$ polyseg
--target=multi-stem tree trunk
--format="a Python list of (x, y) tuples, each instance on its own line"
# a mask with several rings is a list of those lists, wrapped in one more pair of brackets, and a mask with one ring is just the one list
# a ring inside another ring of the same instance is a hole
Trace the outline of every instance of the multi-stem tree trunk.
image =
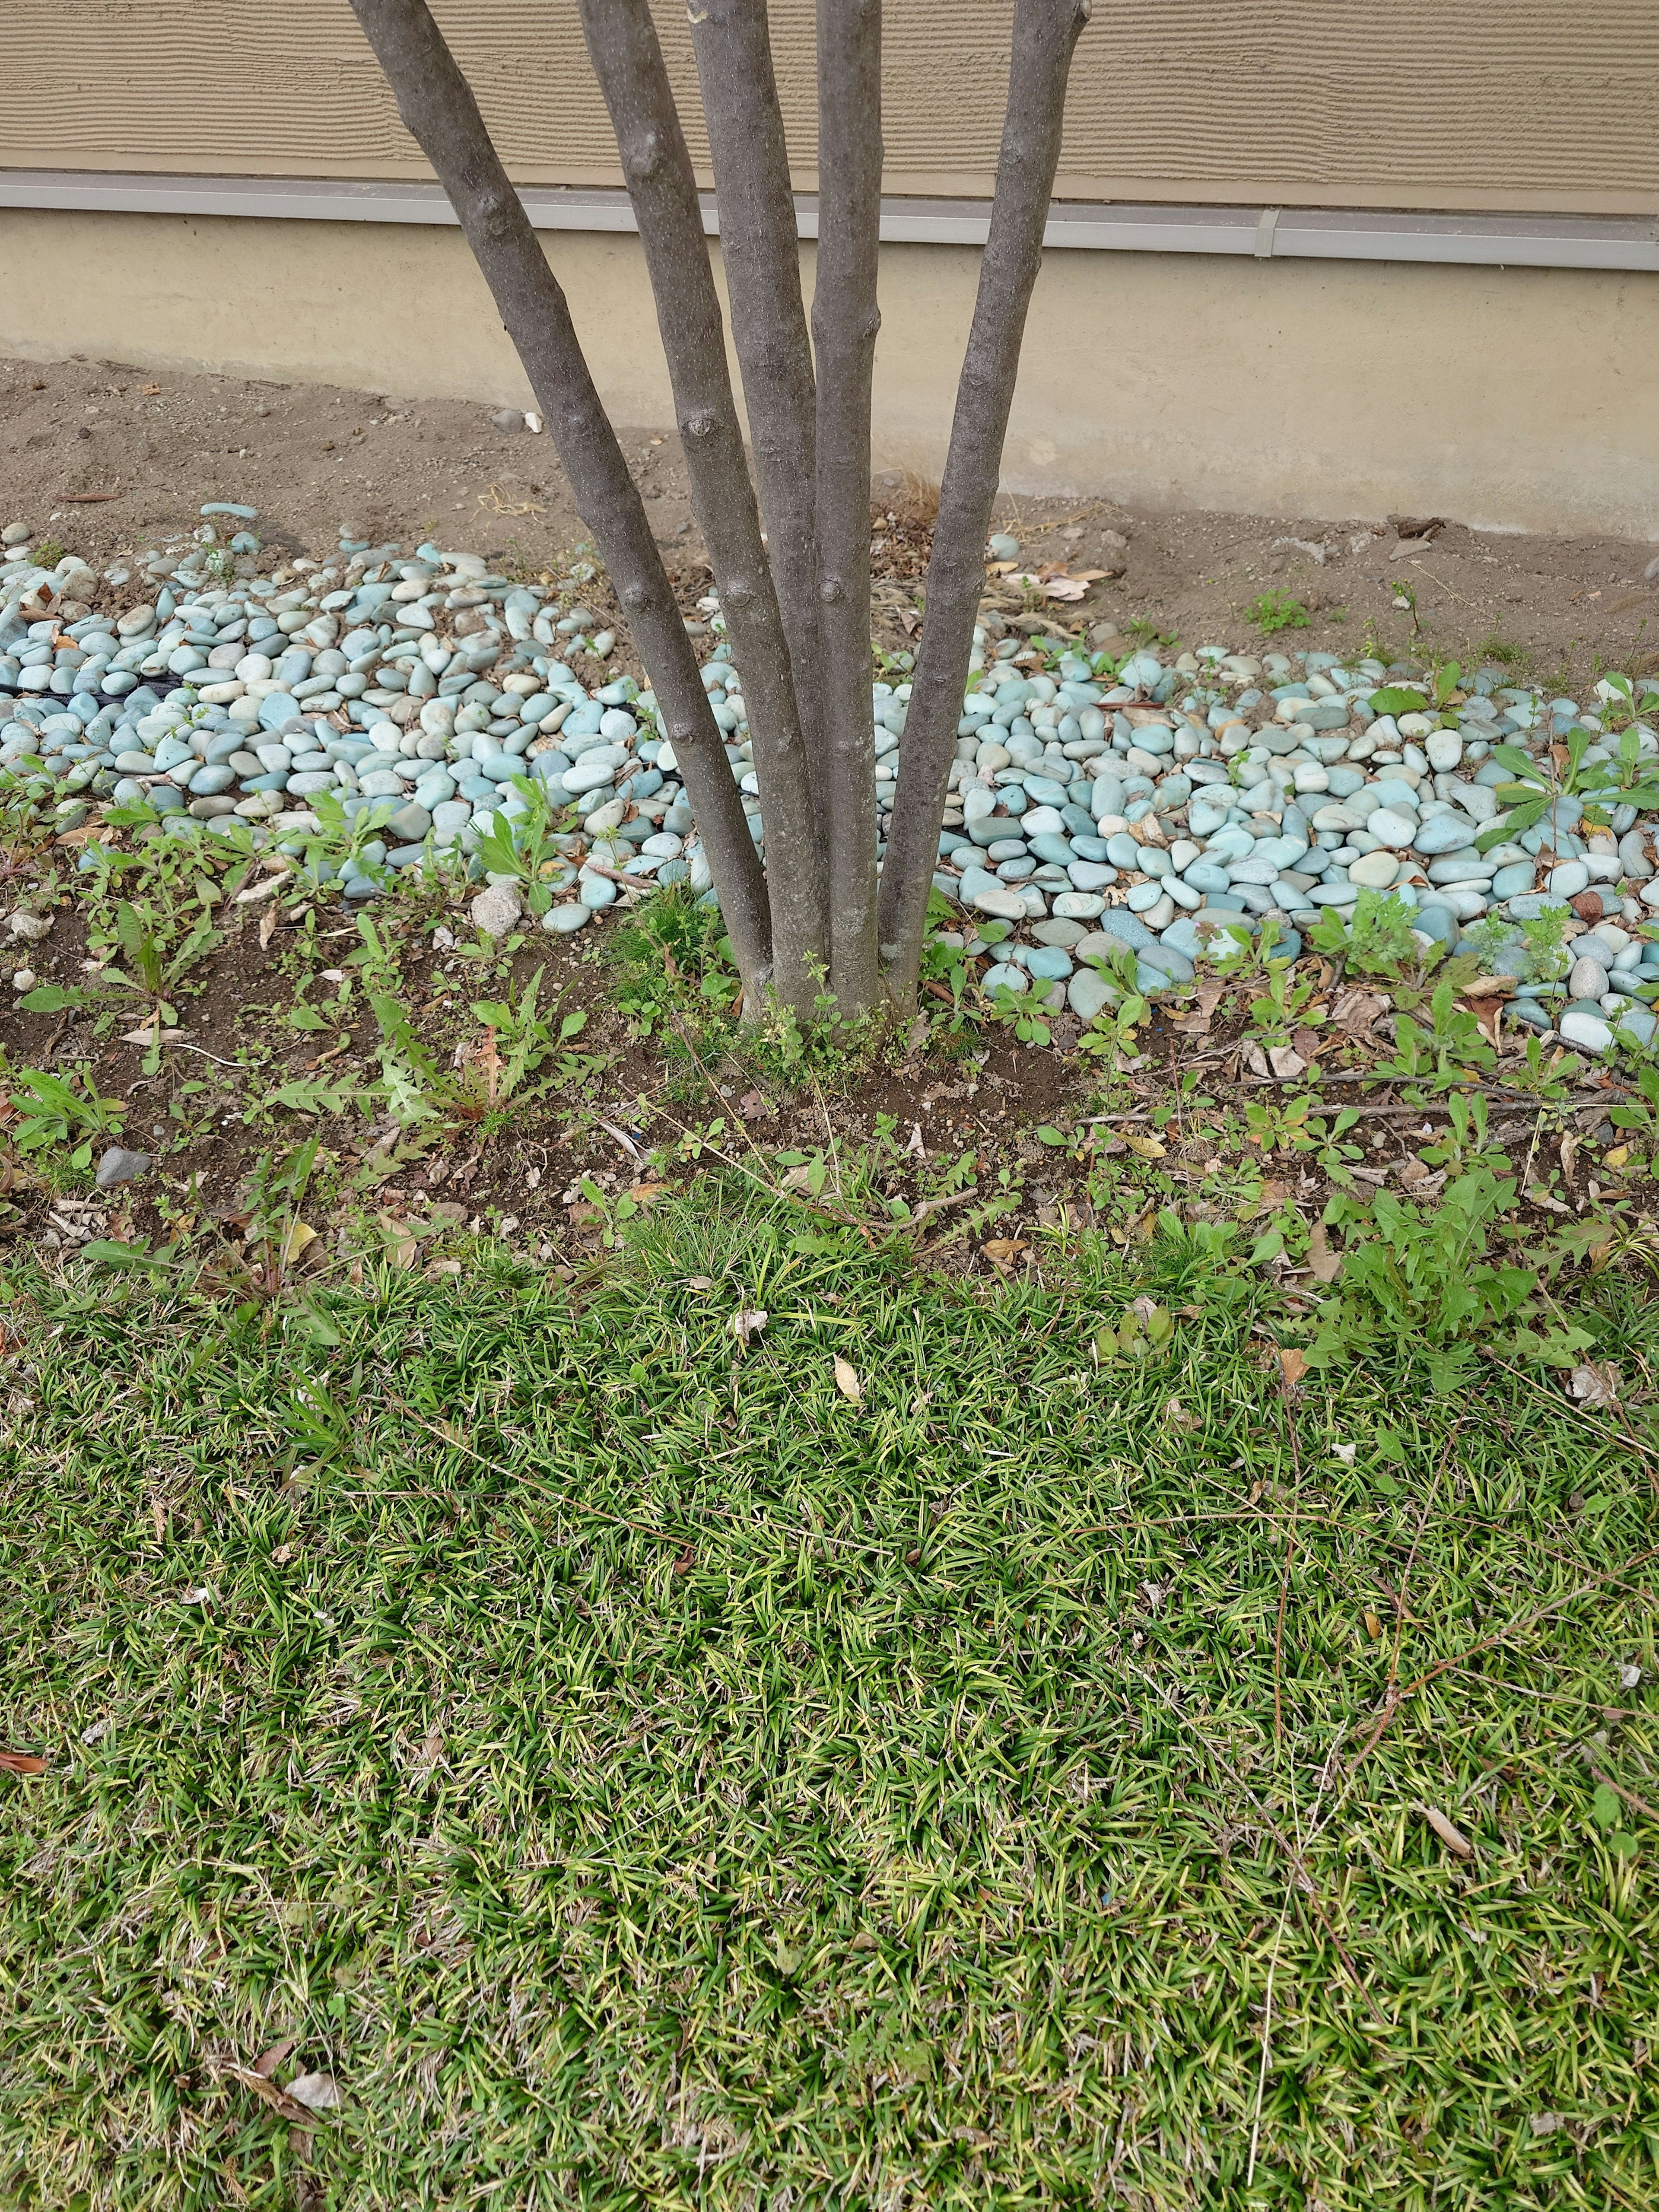
[(864, 1012), (878, 998), (875, 763), (871, 692), (870, 478), (872, 368), (879, 317), (877, 296), (882, 161), (880, 0), (818, 0), (819, 234), (813, 324), (818, 374), (817, 528), (821, 633), (832, 793), (829, 818), (831, 977), (842, 1014)]
[(786, 634), (745, 459), (695, 178), (647, 0), (579, 0), (585, 37), (611, 118), (652, 283), (691, 488), (744, 688), (765, 830), (775, 992), (802, 1013), (812, 1011), (828, 963), (824, 854), (813, 817), (807, 766)]
[(715, 177), (721, 257), (743, 386), (755, 472), (807, 757), (809, 782), (819, 839), (824, 839), (830, 812), (828, 769), (823, 738), (824, 680), (820, 660), (815, 505), (815, 378), (802, 295), (793, 194), (763, 0), (705, 0), (691, 12), (693, 43)]
[(579, 0), (585, 35), (613, 122), (651, 277), (691, 485), (744, 689), (767, 840), (764, 878), (695, 660), (640, 499), (580, 353), (565, 300), (488, 137), (476, 102), (422, 0), (351, 0), (404, 116), (448, 194), (547, 419), (577, 501), (619, 592), (672, 739), (751, 1004), (768, 988), (807, 1011), (827, 970), (842, 1013), (861, 1012), (878, 998), (878, 945), (890, 1000), (901, 1012), (914, 1000), (946, 786), (983, 575), (983, 550), (1058, 157), (1069, 60), (1091, 0), (1016, 0), (1009, 94), (992, 220), (945, 471), (892, 827), (878, 897), (869, 611), (871, 409), (881, 173), (880, 0), (818, 0), (821, 192), (815, 375), (805, 341), (793, 207), (762, 0), (705, 0), (690, 10), (719, 187), (736, 341), (747, 394), (770, 553), (744, 458), (695, 180), (647, 0)]
[(772, 971), (771, 934), (767, 888), (696, 663), (640, 495), (591, 377), (562, 291), (488, 135), (471, 91), (422, 0), (352, 0), (355, 13), (397, 99), (399, 112), (446, 191), (522, 362), (570, 483), (579, 511), (594, 534), (649, 673), (701, 831), (746, 991), (758, 1001)]
[(903, 757), (881, 882), (880, 934), (894, 1003), (908, 1006), (916, 992), (928, 899), (979, 600), (984, 587), (984, 547), (998, 482), (1028, 307), (1041, 263), (1042, 240), (1060, 153), (1066, 87), (1074, 45), (1091, 12), (1091, 0), (1018, 0), (1013, 24), (1010, 86), (990, 228), (958, 392), (927, 580), (924, 626), (907, 716)]

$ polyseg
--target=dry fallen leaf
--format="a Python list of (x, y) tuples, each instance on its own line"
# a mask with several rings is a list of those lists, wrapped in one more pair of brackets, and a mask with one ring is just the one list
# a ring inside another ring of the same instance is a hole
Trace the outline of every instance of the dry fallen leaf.
[(216, 2070), (222, 2078), (234, 2080), (250, 2090), (261, 2100), (283, 2117), (291, 2121), (308, 2122), (312, 2117), (310, 2111), (253, 2069), (222, 2060), (216, 2063)]
[(1200, 1419), (1185, 1409), (1178, 1398), (1171, 1398), (1166, 1404), (1164, 1410), (1164, 1419), (1167, 1423), (1188, 1431), (1196, 1430), (1202, 1425)]
[(296, 2036), (291, 2036), (272, 2045), (255, 2062), (254, 2071), (268, 2080), (273, 2075), (277, 2067), (288, 2058), (301, 2039)]
[(258, 934), (258, 941), (262, 950), (268, 947), (278, 925), (280, 909), (273, 904), (262, 915)]
[(1389, 1001), (1382, 996), (1356, 988), (1345, 991), (1336, 1001), (1332, 1012), (1332, 1022), (1352, 1035), (1364, 1036), (1388, 1008)]
[(1125, 1130), (1121, 1133), (1124, 1143), (1135, 1153), (1147, 1159), (1158, 1159), (1165, 1157), (1167, 1149), (1161, 1140), (1155, 1137)]
[(728, 1324), (731, 1333), (746, 1346), (750, 1336), (763, 1331), (770, 1318), (765, 1310), (740, 1310), (732, 1316)]
[(834, 1376), (836, 1387), (842, 1395), (854, 1403), (861, 1403), (862, 1392), (860, 1378), (856, 1370), (849, 1362), (837, 1354), (834, 1360)]
[(1430, 1826), (1450, 1850), (1461, 1856), (1473, 1856), (1474, 1846), (1443, 1813), (1431, 1806), (1425, 1806), (1420, 1809)]
[(1620, 1376), (1619, 1367), (1610, 1363), (1584, 1364), (1572, 1370), (1569, 1386), (1571, 1395), (1583, 1411), (1616, 1409), (1620, 1402)]
[(41, 1774), (46, 1771), (46, 1761), (42, 1757), (0, 1749), (0, 1770), (21, 1776), (31, 1776)]
[(1283, 1382), (1287, 1388), (1292, 1389), (1298, 1385), (1306, 1370), (1307, 1362), (1304, 1355), (1299, 1349), (1291, 1346), (1279, 1346), (1276, 1354)]
[(302, 2074), (287, 2084), (286, 2094), (312, 2112), (337, 2109), (343, 2100), (336, 2078), (325, 2072)]
[(286, 879), (286, 874), (279, 873), (272, 876), (264, 881), (239, 891), (235, 896), (233, 903), (239, 906), (260, 903), (274, 896), (283, 886)]
[(1291, 1047), (1280, 1045), (1271, 1048), (1267, 1055), (1273, 1076), (1280, 1081), (1291, 1081), (1306, 1072), (1308, 1062)]
[(1018, 1254), (1030, 1249), (1027, 1243), (1016, 1239), (993, 1239), (987, 1242), (982, 1248), (985, 1255), (996, 1267), (1006, 1268)]
[(1319, 1281), (1328, 1284), (1335, 1281), (1341, 1272), (1342, 1261), (1340, 1255), (1331, 1251), (1324, 1224), (1316, 1221), (1310, 1231), (1308, 1262), (1310, 1271)]
[(291, 1228), (284, 1247), (284, 1261), (287, 1265), (293, 1265), (316, 1240), (318, 1232), (302, 1221), (296, 1219)]

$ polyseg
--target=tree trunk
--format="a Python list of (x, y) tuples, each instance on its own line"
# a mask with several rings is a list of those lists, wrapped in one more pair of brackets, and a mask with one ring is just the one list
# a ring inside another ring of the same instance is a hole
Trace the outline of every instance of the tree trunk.
[(931, 882), (978, 605), (984, 586), (984, 545), (997, 486), (1027, 312), (1038, 269), (1060, 144), (1066, 82), (1074, 45), (1091, 11), (1091, 0), (1018, 0), (1013, 23), (1010, 85), (989, 233), (958, 392), (927, 583), (924, 628), (908, 716), (900, 779), (881, 883), (880, 933), (890, 994), (902, 1006), (915, 998)]
[(801, 1012), (811, 1012), (827, 962), (823, 855), (815, 832), (806, 761), (782, 623), (744, 450), (695, 179), (647, 0), (579, 0), (590, 56), (609, 109), (652, 283), (696, 510), (704, 534), (744, 688), (765, 829), (773, 951), (773, 988), (783, 1000)]
[(772, 975), (771, 934), (766, 885), (696, 663), (639, 493), (588, 371), (562, 293), (488, 134), (474, 96), (423, 0), (352, 0), (355, 14), (391, 85), (404, 123), (419, 143), (449, 198), (528, 377), (585, 521), (616, 586), (656, 695), (720, 892), (724, 919), (748, 994), (757, 1000)]
[(823, 731), (823, 680), (820, 658), (814, 515), (815, 397), (813, 361), (803, 302), (793, 187), (770, 48), (765, 0), (704, 0), (692, 15), (693, 42), (714, 169), (722, 258), (769, 559), (786, 635), (819, 842), (826, 836), (829, 778)]
[(818, 374), (817, 531), (826, 729), (831, 766), (829, 831), (829, 904), (833, 988), (843, 1016), (867, 1010), (878, 997), (874, 752), (871, 690), (870, 548), (872, 378), (879, 314), (877, 301), (882, 169), (880, 0), (818, 0), (819, 230), (813, 324)]

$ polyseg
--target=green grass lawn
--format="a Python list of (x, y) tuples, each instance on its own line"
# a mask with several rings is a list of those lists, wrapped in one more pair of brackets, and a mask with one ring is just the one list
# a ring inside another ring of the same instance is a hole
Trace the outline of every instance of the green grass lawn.
[[(1596, 1779), (1659, 1802), (1653, 1643), (1654, 1425), (1570, 1409), (1557, 1375), (1488, 1362), (1437, 1398), (1402, 1349), (1285, 1396), (1269, 1328), (1277, 1294), (1170, 1240), (1124, 1260), (1073, 1256), (1001, 1288), (918, 1272), (893, 1254), (792, 1255), (787, 1218), (767, 1201), (709, 1194), (653, 1221), (603, 1274), (568, 1289), (489, 1261), (449, 1285), (390, 1273), (272, 1330), (172, 1291), (15, 1279), (0, 1595), (5, 1743), (46, 1771), (0, 1781), (0, 2201), (21, 2206), (975, 2207), (1028, 2205), (1650, 2206), (1656, 2191), (1654, 1821)], [(1096, 1331), (1142, 1291), (1182, 1309), (1167, 1358), (1096, 1359)], [(295, 2039), (274, 2075), (331, 2073), (343, 2102), (301, 2127), (247, 2081), (261, 2052)], [(1650, 1322), (1628, 1282), (1594, 1281), (1601, 1344), (1632, 1373)], [(744, 1349), (729, 1322), (744, 1308), (770, 1315)]]

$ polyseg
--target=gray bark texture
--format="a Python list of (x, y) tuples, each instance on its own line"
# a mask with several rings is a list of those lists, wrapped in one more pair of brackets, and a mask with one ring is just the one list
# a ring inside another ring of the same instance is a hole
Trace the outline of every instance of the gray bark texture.
[(767, 882), (772, 921), (773, 988), (782, 1000), (803, 1013), (811, 1012), (828, 959), (823, 849), (816, 834), (805, 754), (784, 629), (744, 453), (694, 175), (647, 0), (579, 0), (584, 34), (611, 120), (652, 283), (691, 489), (744, 688), (766, 836)]
[(722, 914), (748, 993), (757, 999), (768, 985), (773, 965), (767, 888), (696, 663), (639, 493), (588, 371), (563, 295), (488, 134), (475, 98), (423, 0), (352, 0), (355, 14), (395, 95), (401, 118), (424, 152), (449, 198), (528, 377), (582, 514), (614, 582), (656, 695), (721, 897)]
[(793, 188), (769, 40), (766, 0), (703, 0), (692, 13), (693, 42), (714, 172), (721, 256), (748, 418), (750, 447), (770, 562), (787, 643), (819, 841), (826, 834), (828, 775), (822, 730), (823, 683), (820, 659), (814, 520), (815, 390), (813, 361), (803, 301)]
[(832, 987), (843, 1017), (866, 1011), (879, 995), (877, 923), (877, 820), (871, 684), (870, 586), (872, 376), (880, 316), (877, 301), (882, 165), (880, 0), (818, 0), (819, 232), (812, 324), (817, 368), (817, 574), (830, 777), (829, 905)]
[(1066, 90), (1073, 51), (1091, 10), (1089, 0), (1018, 0), (1012, 28), (1010, 85), (990, 228), (956, 406), (927, 582), (925, 620), (908, 714), (901, 774), (881, 881), (880, 936), (890, 997), (906, 1006), (915, 995), (930, 887), (978, 605), (984, 586), (984, 546), (998, 482), (1027, 312), (1042, 258), (1042, 245), (1060, 152)]

